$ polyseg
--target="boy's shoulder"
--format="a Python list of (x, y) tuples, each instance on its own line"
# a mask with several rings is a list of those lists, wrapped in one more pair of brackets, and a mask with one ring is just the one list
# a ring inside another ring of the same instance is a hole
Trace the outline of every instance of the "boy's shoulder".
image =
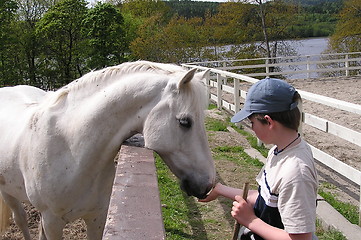
[(310, 146), (303, 139), (301, 142), (295, 146), (291, 148), (284, 151), (283, 153), (276, 156), (270, 150), (271, 158), (269, 163), (268, 161), (268, 166), (270, 170), (276, 171), (280, 178), (286, 179), (290, 181), (296, 178), (302, 178), (303, 174), (308, 172), (313, 175), (316, 171), (314, 163), (314, 160)]

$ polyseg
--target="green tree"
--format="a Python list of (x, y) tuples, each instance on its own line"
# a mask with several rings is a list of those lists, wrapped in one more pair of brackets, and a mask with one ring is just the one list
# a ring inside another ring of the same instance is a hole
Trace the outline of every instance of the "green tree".
[(164, 23), (163, 23), (160, 15), (155, 15), (144, 20), (137, 32), (137, 37), (131, 42), (130, 47), (132, 53), (135, 59), (140, 59), (147, 60), (151, 61), (162, 62), (162, 45), (164, 45), (165, 38), (164, 40), (162, 37), (164, 27)]
[(40, 39), (36, 35), (36, 23), (41, 19), (44, 14), (50, 7), (54, 5), (56, 0), (16, 0), (19, 7), (17, 14), (16, 28), (14, 32), (18, 41), (20, 45), (17, 51), (19, 55), (19, 61), (18, 68), (22, 71), (22, 76), (25, 81), (24, 83), (35, 86), (39, 87), (43, 87), (40, 76), (41, 74), (41, 70), (38, 65), (38, 60), (41, 49), (41, 43)]
[(330, 40), (332, 51), (337, 52), (346, 52), (361, 51), (361, 44), (360, 46), (361, 38), (361, 1), (357, 0), (347, 0), (344, 2), (344, 6), (340, 13), (338, 23), (337, 23), (335, 32), (332, 36)]
[(188, 19), (175, 15), (171, 20), (164, 28), (163, 33), (160, 39), (164, 39), (162, 46), (163, 61), (177, 63), (181, 63), (193, 61), (197, 61), (201, 60), (205, 50), (204, 46), (207, 44), (205, 34), (203, 23), (203, 19), (199, 17), (196, 17)]
[(165, 39), (162, 38), (164, 28), (169, 21), (170, 17), (169, 7), (162, 1), (156, 0), (125, 0), (121, 7), (122, 14), (125, 16), (125, 25), (131, 27), (126, 29), (126, 41), (129, 41), (131, 53), (135, 59), (142, 59), (160, 62), (162, 61), (162, 47), (164, 44)]
[(13, 25), (15, 18), (15, 14), (18, 8), (16, 2), (12, 0), (2, 0), (0, 3), (0, 86), (12, 85), (17, 83), (21, 81), (19, 72), (18, 72), (16, 67), (18, 60), (18, 56), (14, 52), (18, 43), (14, 34), (13, 35), (14, 29)]
[(139, 17), (145, 19), (145, 18), (149, 18), (155, 15), (159, 15), (162, 16), (163, 20), (168, 19), (171, 17), (170, 12), (170, 8), (166, 5), (164, 1), (158, 0), (124, 0), (122, 6), (122, 11), (126, 12), (130, 12), (133, 16)]
[(88, 52), (88, 67), (91, 69), (101, 68), (112, 65), (118, 64), (125, 61), (125, 52), (129, 49), (126, 45), (124, 32), (122, 28), (124, 22), (123, 17), (119, 10), (112, 5), (107, 3), (98, 3), (95, 7), (89, 10), (83, 21), (83, 30), (84, 34), (88, 39), (88, 44), (87, 48)]
[(44, 73), (44, 77), (43, 82), (48, 84), (48, 88), (55, 88), (66, 84), (83, 74), (84, 62), (84, 38), (81, 31), (82, 22), (88, 10), (86, 6), (87, 4), (85, 0), (64, 0), (49, 9), (49, 10), (37, 24), (36, 29), (37, 34), (44, 42), (43, 55), (41, 59), (43, 66), (48, 71)]

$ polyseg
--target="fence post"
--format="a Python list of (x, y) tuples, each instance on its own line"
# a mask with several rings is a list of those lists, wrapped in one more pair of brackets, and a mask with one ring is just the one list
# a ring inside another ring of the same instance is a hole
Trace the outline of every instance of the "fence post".
[(309, 60), (310, 62), (310, 56), (309, 55), (305, 56), (307, 57), (307, 79), (311, 78), (310, 77), (310, 65)]
[(346, 71), (345, 72), (347, 78), (349, 75), (349, 60), (348, 62), (349, 57), (347, 53), (345, 56), (345, 65)]
[(207, 71), (204, 76), (205, 80), (206, 88), (207, 102), (207, 106), (209, 106), (211, 100), (210, 83), (210, 71)]
[(236, 112), (240, 111), (240, 83), (239, 79), (233, 78), (234, 84), (234, 113), (238, 113)]
[(269, 59), (267, 58), (265, 59), (266, 71), (266, 77), (269, 77), (269, 72), (270, 74), (269, 67)]
[(217, 107), (218, 109), (222, 109), (222, 88), (223, 80), (223, 76), (220, 75), (222, 74), (217, 73)]

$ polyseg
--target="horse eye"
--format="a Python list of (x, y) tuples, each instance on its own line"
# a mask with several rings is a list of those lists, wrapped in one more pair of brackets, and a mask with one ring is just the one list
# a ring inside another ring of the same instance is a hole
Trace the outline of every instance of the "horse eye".
[(179, 123), (182, 127), (189, 128), (192, 126), (192, 120), (190, 118), (186, 117), (178, 119)]

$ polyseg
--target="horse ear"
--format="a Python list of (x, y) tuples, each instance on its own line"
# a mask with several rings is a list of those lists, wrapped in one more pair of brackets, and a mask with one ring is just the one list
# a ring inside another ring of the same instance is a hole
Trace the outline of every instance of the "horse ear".
[(210, 69), (208, 69), (199, 73), (199, 76), (201, 76), (200, 79), (204, 79), (206, 76), (210, 71)]
[(193, 78), (197, 69), (196, 68), (192, 68), (194, 69), (189, 70), (179, 82), (178, 85), (178, 89), (179, 89), (184, 85), (191, 81)]

